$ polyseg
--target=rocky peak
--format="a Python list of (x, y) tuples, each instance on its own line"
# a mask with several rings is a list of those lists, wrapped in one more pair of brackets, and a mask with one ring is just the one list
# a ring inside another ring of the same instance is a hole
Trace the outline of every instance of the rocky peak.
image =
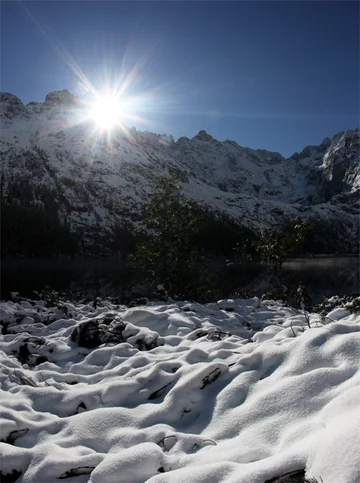
[(30, 101), (27, 105), (26, 103), (26, 108), (28, 112), (37, 114), (41, 112), (42, 107), (42, 103), (38, 102)]
[(191, 139), (196, 140), (204, 142), (210, 142), (214, 140), (215, 139), (204, 130), (200, 130), (198, 134)]
[(323, 158), (321, 168), (318, 173), (317, 178), (317, 188), (315, 197), (313, 199), (317, 202), (326, 202), (341, 194), (354, 192), (359, 189), (360, 183), (360, 143), (359, 130), (357, 129), (336, 134), (329, 142), (330, 143)]
[(0, 92), (0, 118), (7, 120), (13, 119), (15, 117), (20, 117), (27, 118), (28, 116), (27, 110), (21, 100), (16, 96), (10, 93), (4, 92)]
[(23, 105), (22, 101), (15, 95), (10, 93), (4, 92), (0, 92), (0, 102), (3, 103), (10, 102), (15, 103), (13, 102)]
[(45, 105), (50, 106), (70, 106), (76, 103), (76, 97), (71, 94), (68, 90), (64, 90), (60, 91), (54, 91), (48, 94), (47, 95), (45, 99)]
[(328, 167), (331, 165), (338, 163), (348, 163), (356, 158), (359, 162), (360, 132), (358, 128), (354, 130), (350, 130), (345, 132), (341, 132), (336, 135), (329, 141), (323, 161), (323, 167)]
[(172, 135), (168, 135), (165, 133), (163, 134), (161, 134), (160, 137), (163, 144), (169, 145), (173, 145), (175, 143), (174, 139)]
[(256, 153), (264, 159), (267, 163), (272, 164), (276, 164), (281, 163), (286, 159), (278, 152), (274, 152), (268, 151), (264, 149), (255, 149)]
[(322, 141), (321, 145), (320, 143), (320, 148), (325, 151), (330, 147), (331, 143), (331, 138), (327, 137)]
[(318, 146), (308, 145), (300, 152), (299, 157), (301, 159), (310, 158), (316, 154), (317, 153), (318, 153), (320, 157), (323, 153), (322, 149)]
[(179, 138), (178, 139), (176, 144), (180, 145), (185, 144), (189, 141), (189, 138), (185, 136), (183, 136)]

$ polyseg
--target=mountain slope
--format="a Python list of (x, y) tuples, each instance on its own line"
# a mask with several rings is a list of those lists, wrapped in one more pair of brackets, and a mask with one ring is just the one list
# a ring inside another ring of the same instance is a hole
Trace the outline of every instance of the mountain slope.
[(14, 94), (0, 93), (2, 199), (4, 203), (13, 202), (52, 210), (75, 233), (81, 233), (86, 240), (98, 233), (100, 243), (124, 220), (137, 221), (140, 202), (145, 201), (155, 177), (173, 170), (181, 174), (185, 195), (209, 206), (214, 212), (226, 214), (242, 225), (254, 230), (269, 226), (288, 216), (299, 215), (337, 224), (345, 231), (343, 251), (356, 250), (359, 234), (359, 193), (360, 187), (359, 130), (347, 131), (326, 139), (318, 146), (310, 146), (286, 159), (278, 153), (241, 147), (234, 141), (219, 142), (202, 130), (193, 139), (181, 138), (176, 142), (169, 136), (137, 131), (133, 128), (125, 132), (120, 129), (109, 136), (98, 134), (90, 122), (80, 122), (84, 117), (84, 108), (79, 100), (66, 91), (56, 91), (47, 95), (44, 103), (30, 103), (25, 106)]

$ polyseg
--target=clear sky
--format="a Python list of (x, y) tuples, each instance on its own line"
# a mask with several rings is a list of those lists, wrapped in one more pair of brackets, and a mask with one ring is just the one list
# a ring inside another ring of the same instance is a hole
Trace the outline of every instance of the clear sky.
[(340, 131), (359, 126), (359, 3), (355, 1), (181, 1), (144, 2), (108, 1), (33, 1), (1, 0), (1, 90), (15, 94), (24, 102), (43, 101), (49, 91), (66, 89), (79, 96), (84, 96), (82, 85), (85, 78), (100, 91), (107, 80), (111, 84), (120, 79), (129, 81), (124, 95), (146, 97), (147, 101), (137, 103), (139, 117), (145, 118), (146, 122), (130, 122), (138, 128), (161, 133), (192, 137), (202, 128), (219, 140), (232, 139), (244, 146), (268, 149), (290, 155), (309, 144), (316, 144)]

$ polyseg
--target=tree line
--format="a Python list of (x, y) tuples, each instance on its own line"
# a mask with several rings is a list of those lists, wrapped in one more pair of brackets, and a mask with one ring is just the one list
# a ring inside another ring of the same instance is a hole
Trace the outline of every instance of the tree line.
[[(238, 259), (259, 260), (280, 268), (285, 259), (303, 254), (330, 253), (339, 253), (346, 251), (343, 234), (340, 228), (329, 222), (313, 220), (304, 222), (298, 218), (282, 220), (279, 225), (266, 230), (255, 232), (241, 226), (229, 217), (212, 212), (207, 208), (184, 196), (179, 174), (158, 177), (146, 203), (142, 206), (141, 221), (137, 229), (130, 222), (114, 223), (111, 234), (102, 232), (99, 225), (91, 232), (71, 231), (69, 224), (59, 218), (54, 196), (45, 189), (42, 203), (36, 205), (30, 187), (25, 184), (22, 190), (22, 202), (17, 201), (18, 196), (1, 197), (1, 257), (121, 256), (125, 261), (128, 257), (144, 274), (159, 274), (159, 280), (169, 280), (169, 286), (184, 285), (190, 274), (201, 272), (202, 277), (209, 277), (202, 268), (216, 259)], [(16, 184), (12, 191), (19, 189)]]

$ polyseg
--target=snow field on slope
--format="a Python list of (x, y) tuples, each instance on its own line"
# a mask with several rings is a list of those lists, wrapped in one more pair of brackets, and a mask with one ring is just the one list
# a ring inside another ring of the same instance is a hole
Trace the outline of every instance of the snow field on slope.
[(213, 304), (181, 303), (175, 304), (153, 303), (131, 309), (103, 302), (95, 309), (92, 304), (66, 303), (50, 308), (42, 301), (1, 302), (0, 310), (4, 330), (0, 340), (0, 377), (1, 389), (0, 438), (1, 470), (3, 475), (18, 471), (17, 483), (51, 483), (63, 479), (70, 483), (180, 483), (261, 483), (291, 471), (305, 469), (307, 477), (322, 478), (324, 483), (356, 483), (360, 481), (360, 316), (337, 308), (327, 315), (335, 322), (323, 326), (317, 314), (310, 314), (310, 330), (302, 313), (273, 301), (262, 302), (254, 298), (246, 300), (224, 300)]

